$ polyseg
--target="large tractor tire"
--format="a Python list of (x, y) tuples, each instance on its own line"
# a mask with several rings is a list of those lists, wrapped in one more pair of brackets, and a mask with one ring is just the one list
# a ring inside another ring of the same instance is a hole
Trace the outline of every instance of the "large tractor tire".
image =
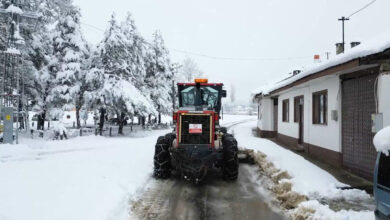
[(234, 137), (230, 136), (231, 135), (226, 135), (223, 139), (223, 178), (229, 181), (235, 181), (238, 177), (239, 162), (238, 159), (238, 151), (237, 142)]
[(172, 147), (173, 143), (173, 142), (176, 138), (176, 134), (172, 133), (169, 133), (165, 135), (165, 139), (167, 140), (168, 145), (168, 149)]
[(154, 174), (155, 178), (165, 179), (170, 177), (171, 171), (171, 160), (169, 152), (169, 142), (166, 137), (167, 136), (163, 136), (159, 137), (155, 146), (154, 165)]

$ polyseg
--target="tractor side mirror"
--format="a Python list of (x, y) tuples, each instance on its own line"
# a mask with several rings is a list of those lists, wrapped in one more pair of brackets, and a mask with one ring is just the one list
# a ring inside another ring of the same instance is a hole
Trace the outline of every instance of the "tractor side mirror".
[(225, 98), (227, 97), (227, 91), (226, 90), (222, 90), (222, 97)]

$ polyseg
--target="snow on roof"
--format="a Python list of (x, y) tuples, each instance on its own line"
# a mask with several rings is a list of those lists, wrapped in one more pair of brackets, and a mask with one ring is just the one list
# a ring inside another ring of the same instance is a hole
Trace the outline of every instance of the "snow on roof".
[(353, 60), (382, 52), (390, 48), (390, 32), (386, 32), (374, 38), (346, 51), (344, 54), (337, 55), (337, 56), (331, 59), (319, 64), (314, 64), (308, 67), (303, 71), (299, 74), (287, 79), (287, 80), (277, 82), (272, 84), (266, 85), (253, 91), (252, 94), (253, 96), (258, 94), (267, 95), (276, 90), (284, 87), (301, 79), (311, 75), (335, 66), (346, 63)]
[(10, 13), (19, 14), (23, 14), (23, 10), (22, 9), (18, 7), (13, 5), (12, 3), (6, 10), (6, 12)]
[(381, 152), (387, 155), (389, 155), (390, 147), (390, 126), (383, 129), (376, 134), (373, 141), (376, 149), (379, 152)]

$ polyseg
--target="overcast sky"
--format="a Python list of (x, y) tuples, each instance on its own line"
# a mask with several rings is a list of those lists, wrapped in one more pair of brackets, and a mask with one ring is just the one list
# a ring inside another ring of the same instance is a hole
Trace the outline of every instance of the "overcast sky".
[[(312, 64), (314, 54), (320, 54), (322, 59), (326, 59), (325, 52), (331, 52), (331, 56), (335, 56), (335, 43), (341, 42), (341, 24), (337, 19), (343, 16), (348, 16), (372, 0), (196, 0), (112, 0), (108, 1), (86, 0), (74, 0), (76, 5), (80, 6), (83, 14), (83, 23), (106, 29), (111, 13), (115, 12), (119, 19), (123, 19), (127, 12), (131, 12), (138, 28), (146, 39), (150, 39), (153, 32), (157, 29), (161, 31), (168, 47), (173, 61), (181, 62), (187, 55), (195, 60), (211, 81), (225, 83), (227, 90), (234, 84), (237, 98), (243, 103), (249, 100), (251, 91), (265, 84), (280, 78), (296, 69)], [(377, 0), (374, 4), (363, 11), (353, 16), (346, 24), (346, 42), (357, 41), (364, 41), (376, 35), (390, 29), (390, 0)], [(90, 42), (96, 44), (102, 39), (103, 33), (86, 25), (83, 25), (86, 37)], [(238, 60), (225, 60), (202, 57), (178, 52), (178, 50), (215, 57), (238, 58)], [(267, 60), (244, 61), (240, 58), (264, 58)]]

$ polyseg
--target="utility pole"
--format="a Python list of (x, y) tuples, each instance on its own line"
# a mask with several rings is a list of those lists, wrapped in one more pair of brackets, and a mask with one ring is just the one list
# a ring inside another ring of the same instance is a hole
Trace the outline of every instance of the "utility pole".
[[(24, 94), (24, 83), (23, 81), (24, 77), (22, 68), (23, 64), (23, 58), (19, 49), (25, 48), (25, 42), (20, 33), (22, 33), (26, 30), (32, 30), (37, 22), (39, 17), (33, 8), (37, 9), (38, 3), (34, 0), (0, 0), (0, 25), (5, 31), (0, 32), (0, 39), (4, 39), (5, 44), (0, 46), (0, 108), (2, 109), (0, 123), (3, 127), (3, 143), (13, 144), (15, 135), (16, 144), (18, 144), (18, 135), (20, 128), (18, 123), (28, 117)], [(14, 125), (14, 118), (16, 118), (16, 129)], [(27, 120), (27, 126), (29, 124)]]
[(342, 38), (343, 52), (344, 54), (345, 48), (345, 21), (349, 21), (349, 18), (347, 18), (343, 16), (343, 17), (337, 20), (342, 21)]

